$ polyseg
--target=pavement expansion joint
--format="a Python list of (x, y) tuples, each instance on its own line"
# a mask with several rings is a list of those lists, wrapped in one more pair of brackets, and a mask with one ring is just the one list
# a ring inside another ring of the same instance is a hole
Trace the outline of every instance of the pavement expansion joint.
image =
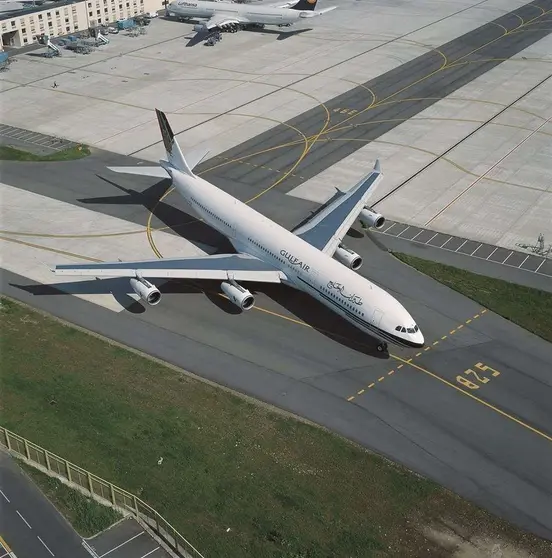
[[(416, 353), (414, 358), (404, 361), (409, 364), (416, 358), (421, 356), (435, 347), (450, 336), (453, 335), (464, 328), (464, 324), (460, 324), (449, 332), (449, 336), (444, 335), (438, 340), (433, 341), (431, 344), (426, 346), (423, 351)], [(377, 383), (384, 381), (386, 376), (380, 376), (376, 382), (372, 382), (364, 388), (357, 391), (357, 393), (346, 398), (350, 403), (359, 396), (363, 395), (367, 390), (375, 387)], [(481, 311), (465, 321), (465, 324), (469, 324), (473, 321), (479, 318), (488, 311), (484, 307)], [(387, 372), (387, 376), (391, 376), (395, 374), (395, 372), (403, 367), (403, 364), (399, 364), (393, 369)], [(395, 355), (389, 355), (393, 357)]]

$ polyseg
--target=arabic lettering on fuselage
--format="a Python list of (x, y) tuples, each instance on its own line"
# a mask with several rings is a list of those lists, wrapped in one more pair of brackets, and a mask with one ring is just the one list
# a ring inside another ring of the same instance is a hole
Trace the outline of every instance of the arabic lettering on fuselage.
[(294, 266), (298, 266), (303, 270), (307, 272), (309, 271), (310, 267), (308, 264), (306, 264), (302, 261), (285, 250), (281, 250), (280, 255), (287, 260), (290, 264)]
[(329, 281), (327, 285), (327, 289), (334, 289), (340, 292), (341, 296), (346, 299), (353, 303), (358, 305), (362, 305), (362, 299), (360, 296), (353, 294), (346, 294), (344, 286), (340, 283), (331, 281)]

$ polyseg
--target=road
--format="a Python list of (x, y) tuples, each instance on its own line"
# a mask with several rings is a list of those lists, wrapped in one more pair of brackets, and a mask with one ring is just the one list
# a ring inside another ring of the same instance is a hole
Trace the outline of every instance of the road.
[[(219, 285), (207, 284), (203, 294), (194, 286), (178, 281), (161, 286), (165, 299), (159, 306), (146, 309), (136, 302), (120, 315), (6, 272), (2, 284), (5, 293), (130, 346), (135, 347), (199, 375), (315, 421), (437, 481), (465, 497), (541, 536), (552, 538), (552, 466), (552, 385), (548, 371), (552, 357), (551, 345), (402, 264), (382, 249), (376, 236), (370, 239), (352, 230), (346, 244), (365, 258), (361, 273), (390, 291), (415, 315), (428, 343), (425, 352), (394, 351), (390, 359), (379, 358), (374, 342), (307, 297), (280, 286), (258, 286), (258, 309), (242, 315), (214, 294)], [(158, 201), (169, 185), (141, 178), (109, 174), (104, 166), (131, 164), (126, 158), (100, 152), (82, 161), (52, 165), (3, 165), (3, 182), (140, 224), (166, 227), (196, 243), (223, 250), (225, 243), (218, 235), (190, 217), (188, 207), (174, 195)], [(279, 169), (291, 168), (301, 157), (296, 148), (265, 151), (289, 139), (277, 128), (224, 155), (230, 158), (262, 150), (254, 165), (228, 164), (207, 174), (207, 178), (243, 200), (252, 200), (255, 207), (288, 228), (300, 222), (316, 204), (283, 195), (297, 184), (297, 176), (274, 184), (274, 173), (258, 165)], [(378, 100), (391, 94), (442, 97), (495, 62), (454, 66), (447, 75), (439, 69), (437, 51), (375, 80)], [(498, 44), (496, 25), (488, 25), (441, 48), (448, 59), (457, 60), (472, 50), (477, 59), (514, 53), (546, 30), (505, 36)], [(355, 148), (342, 141), (339, 148), (315, 147), (301, 163), (301, 177), (313, 176)], [(319, 108), (300, 117), (300, 129), (314, 135), (326, 125), (325, 111)], [(406, 118), (414, 114), (404, 103), (378, 106), (377, 118)], [(349, 107), (368, 105), (365, 91), (351, 96)], [(109, 285), (86, 282), (81, 288), (95, 293)], [(500, 21), (509, 30), (518, 18), (509, 15)], [(388, 123), (371, 128), (371, 134), (388, 131)], [(528, 20), (530, 6), (516, 11)], [(357, 126), (355, 134), (367, 134), (365, 127)], [(334, 100), (326, 106), (343, 106), (343, 101)], [(152, 237), (152, 249), (161, 255)], [(415, 84), (406, 92), (404, 84)]]
[(82, 540), (57, 510), (42, 493), (22, 472), (15, 462), (4, 451), (0, 451), (0, 531), (4, 538), (18, 558), (51, 558), (52, 556), (78, 558), (91, 558), (82, 546)]

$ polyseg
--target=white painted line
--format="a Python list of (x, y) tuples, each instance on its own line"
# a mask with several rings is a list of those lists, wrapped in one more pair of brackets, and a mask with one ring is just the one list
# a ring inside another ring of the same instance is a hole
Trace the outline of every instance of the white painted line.
[(406, 228), (397, 235), (397, 239), (399, 237), (411, 227), (409, 226), (406, 227)]
[(26, 520), (17, 509), (16, 512), (25, 523), (28, 527), (29, 529), (33, 529), (32, 528), (28, 522)]
[(425, 242), (426, 245), (437, 236), (438, 236), (439, 233), (435, 233), (434, 236), (432, 236), (429, 240)]
[(52, 556), (56, 556), (54, 554), (48, 547), (41, 538), (37, 535), (38, 540), (39, 540), (42, 544), (48, 551)]
[(498, 249), (498, 247), (495, 247), (495, 248), (492, 252), (487, 258), (484, 259), (488, 260), (489, 260), (489, 259)]
[(10, 502), (10, 501), (3, 491), (1, 490), (0, 489), (0, 493), (9, 504)]
[(543, 259), (543, 260), (540, 265), (536, 268), (535, 273), (537, 273), (542, 265), (545, 263), (546, 259)]
[(8, 556), (9, 554), (9, 552), (5, 552), (7, 553), (1, 555), (0, 558), (4, 558)]
[(526, 257), (521, 263), (518, 267), (521, 268), (524, 263), (526, 262), (530, 255), (527, 255)]
[(413, 241), (421, 234), (425, 231), (425, 229), (421, 229), (411, 240)]
[(161, 547), (159, 546), (149, 552), (142, 556), (141, 558), (145, 558), (150, 555), (154, 552), (158, 550)]
[(454, 238), (456, 237), (451, 236), (438, 248), (444, 248), (444, 246)]
[(118, 549), (134, 539), (143, 534), (144, 534), (145, 531), (141, 531), (141, 532), (115, 547), (109, 551), (100, 556), (100, 558), (103, 558), (112, 552)]
[(472, 256), (476, 253), (475, 252), (484, 244), (481, 244), (469, 255)]
[[(506, 260), (510, 258), (509, 257), (513, 254), (513, 251), (511, 251), (509, 255), (508, 253), (508, 256), (503, 260), (504, 261), (500, 263), (505, 264)], [(506, 265), (510, 265), (512, 264), (508, 264)], [(513, 265), (512, 267), (514, 267)]]
[(465, 245), (463, 244), (465, 244), (469, 241), (466, 239), (455, 251), (455, 252), (459, 252), (457, 251)]
[(392, 223), (390, 226), (383, 231), (382, 232), (382, 233), (386, 233), (392, 228), (396, 225), (396, 223)]
[(82, 542), (82, 544), (86, 551), (94, 558), (99, 558), (98, 554), (97, 554), (92, 546), (83, 539)]

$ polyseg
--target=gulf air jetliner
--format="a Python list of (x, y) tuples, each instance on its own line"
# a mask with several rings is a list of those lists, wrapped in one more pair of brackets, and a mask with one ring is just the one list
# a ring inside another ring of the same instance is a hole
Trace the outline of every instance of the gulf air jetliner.
[(55, 266), (55, 274), (103, 277), (128, 277), (132, 288), (141, 299), (150, 305), (158, 305), (162, 294), (149, 279), (166, 279), (221, 280), (221, 289), (232, 303), (246, 311), (254, 306), (254, 295), (240, 283), (249, 281), (285, 284), (307, 293), (365, 332), (377, 338), (379, 352), (387, 351), (387, 341), (402, 346), (419, 348), (424, 345), (424, 336), (407, 310), (391, 295), (356, 272), (363, 263), (360, 256), (342, 244), (343, 237), (357, 219), (366, 227), (382, 228), (385, 217), (370, 210), (366, 205), (382, 177), (379, 160), (371, 172), (346, 193), (340, 191), (305, 222), (291, 232), (192, 172), (194, 167), (204, 159), (208, 152), (190, 154), (185, 158), (175, 138), (165, 114), (155, 109), (168, 159), (159, 161), (160, 166), (110, 167), (112, 171), (162, 178), (170, 177), (175, 188), (206, 223), (227, 237), (237, 253), (178, 258)]
[(167, 12), (170, 16), (191, 19), (200, 19), (206, 20), (195, 26), (193, 31), (202, 32), (218, 29), (234, 31), (249, 26), (262, 26), (267, 25), (288, 26), (303, 19), (315, 17), (335, 9), (337, 6), (329, 7), (319, 10), (315, 10), (317, 0), (294, 0), (271, 5), (253, 4), (245, 4), (229, 2), (219, 2), (195, 0), (177, 0), (170, 3), (167, 7)]

